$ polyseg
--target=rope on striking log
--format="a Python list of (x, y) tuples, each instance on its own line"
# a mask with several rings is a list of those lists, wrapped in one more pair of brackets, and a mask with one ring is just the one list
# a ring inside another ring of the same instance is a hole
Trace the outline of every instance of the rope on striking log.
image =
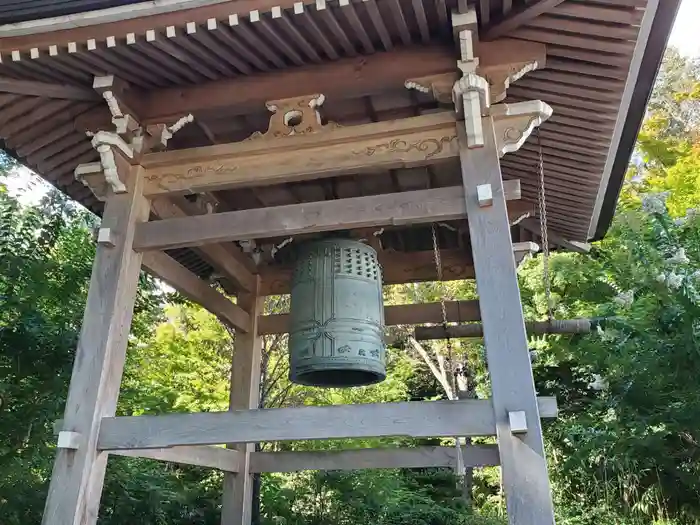
[[(559, 320), (536, 322), (526, 322), (526, 329), (529, 335), (556, 334), (577, 334), (588, 333), (596, 329), (605, 319), (597, 318), (580, 318), (582, 319)], [(424, 340), (431, 340), (453, 338), (471, 338), (483, 336), (483, 323), (469, 323), (444, 327), (439, 325), (433, 326), (419, 326), (415, 328), (415, 339), (419, 341)]]

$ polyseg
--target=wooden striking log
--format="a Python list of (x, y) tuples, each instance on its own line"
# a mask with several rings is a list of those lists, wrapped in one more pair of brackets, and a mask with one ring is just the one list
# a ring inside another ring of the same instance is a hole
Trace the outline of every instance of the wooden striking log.
[[(591, 319), (581, 318), (583, 319), (557, 320), (538, 322), (528, 322), (525, 324), (527, 333), (531, 335), (552, 334), (576, 334), (587, 333), (595, 329), (597, 322), (595, 319)], [(415, 328), (415, 338), (418, 340), (430, 340), (452, 338), (460, 338), (483, 337), (483, 323), (471, 323), (465, 324), (445, 327), (439, 326), (423, 326)]]
[[(99, 450), (142, 449), (189, 445), (209, 445), (225, 443), (249, 443), (265, 441), (306, 440), (400, 436), (425, 437), (473, 436), (495, 435), (496, 430), (495, 416), (491, 400), (461, 400), (457, 401), (437, 401), (301, 407), (257, 410), (239, 410), (228, 412), (116, 417), (102, 418), (98, 443)], [(538, 398), (539, 417), (557, 417), (556, 399), (552, 397)]]
[[(457, 464), (457, 452), (455, 447), (423, 446), (410, 448), (377, 448), (349, 450), (302, 451), (298, 452), (254, 452), (251, 458), (251, 472), (294, 472), (306, 470), (346, 470), (400, 468), (453, 467)], [(499, 464), (498, 450), (496, 445), (477, 445), (462, 448), (462, 455), (465, 466), (472, 467), (495, 466)]]

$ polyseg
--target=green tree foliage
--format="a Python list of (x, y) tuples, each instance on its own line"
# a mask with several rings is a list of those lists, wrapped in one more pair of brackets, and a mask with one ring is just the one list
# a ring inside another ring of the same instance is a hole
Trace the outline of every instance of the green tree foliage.
[[(630, 180), (623, 190), (620, 209), (608, 237), (594, 247), (591, 255), (556, 254), (551, 261), (553, 298), (557, 318), (604, 317), (609, 319), (597, 332), (585, 337), (548, 337), (532, 342), (538, 348), (535, 373), (539, 394), (556, 394), (562, 409), (561, 418), (547, 426), (547, 441), (561, 524), (583, 525), (605, 522), (630, 524), (653, 523), (691, 524), (700, 522), (700, 464), (698, 424), (700, 417), (700, 391), (697, 383), (700, 367), (700, 218), (694, 209), (700, 204), (700, 132), (698, 87), (700, 83), (699, 65), (671, 51), (667, 58), (638, 144), (640, 163), (631, 169)], [(521, 272), (521, 287), (527, 316), (544, 319), (546, 307), (541, 279), (542, 260), (531, 260)]]
[[(672, 51), (667, 56), (652, 100), (614, 225), (606, 239), (596, 244), (590, 254), (555, 254), (551, 261), (552, 293), (556, 318), (606, 317), (599, 330), (586, 336), (551, 336), (530, 338), (539, 395), (556, 394), (562, 412), (558, 420), (544, 424), (559, 523), (567, 525), (620, 524), (687, 525), (700, 522), (700, 387), (700, 215), (693, 210), (700, 207), (700, 65)], [(39, 524), (55, 450), (52, 424), (62, 414), (94, 253), (90, 230), (97, 220), (52, 191), (39, 206), (22, 206), (0, 186), (0, 429), (0, 524), (7, 525)], [(447, 469), (409, 469), (269, 474), (261, 476), (258, 525), (495, 525), (505, 523), (497, 467), (475, 472), (472, 510), (465, 503), (453, 472)], [(142, 277), (118, 412), (131, 415), (226, 410), (234, 335), (209, 314)], [(355, 389), (313, 389), (289, 383), (286, 335), (265, 336), (261, 407), (362, 403), (444, 398), (447, 392), (429, 364), (458, 363), (470, 369), (477, 396), (489, 397), (489, 383), (481, 340), (454, 341), (451, 350), (440, 340), (423, 346), (427, 358), (410, 346), (389, 350), (388, 380), (379, 385)], [(110, 459), (100, 515), (100, 525), (153, 524), (219, 524), (222, 475), (216, 471), (116, 456)], [(387, 291), (387, 304), (476, 298), (473, 282), (396, 286)], [(546, 319), (541, 258), (533, 258), (520, 269), (521, 290), (527, 318)], [(399, 438), (260, 444), (266, 450), (301, 450), (431, 444), (441, 441)], [(282, 297), (268, 302), (269, 313), (281, 313), (289, 307)], [(8, 170), (8, 162), (1, 158), (0, 170)]]

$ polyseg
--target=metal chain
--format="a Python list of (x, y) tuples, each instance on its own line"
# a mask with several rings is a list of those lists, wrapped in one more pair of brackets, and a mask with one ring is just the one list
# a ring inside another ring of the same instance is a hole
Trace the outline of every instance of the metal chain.
[[(455, 373), (452, 356), (452, 342), (449, 336), (448, 325), (444, 290), (442, 289), (443, 278), (441, 258), (437, 237), (437, 231), (435, 223), (431, 223), (431, 229), (434, 257), (437, 277), (441, 287), (440, 296), (440, 300), (442, 319), (442, 325), (446, 334), (446, 345), (448, 356), (448, 367), (451, 380), (452, 396), (453, 400), (457, 399), (457, 389)], [(466, 472), (462, 449), (459, 436), (455, 436), (455, 444), (457, 459), (457, 476), (464, 476)]]
[(538, 164), (539, 173), (538, 196), (540, 230), (542, 242), (543, 264), (543, 283), (545, 290), (545, 296), (547, 307), (548, 321), (553, 321), (553, 308), (551, 294), (551, 284), (549, 270), (549, 249), (547, 219), (545, 193), (543, 153), (540, 135), (538, 127), (536, 133), (539, 159)]
[(453, 364), (452, 348), (452, 343), (448, 329), (448, 322), (444, 290), (442, 288), (443, 276), (441, 259), (437, 236), (437, 231), (435, 223), (432, 223), (431, 229), (434, 257), (436, 267), (436, 271), (438, 280), (441, 284), (440, 300), (442, 319), (442, 325), (446, 335), (446, 344), (448, 364), (451, 380), (451, 385), (453, 392), (453, 396), (456, 397), (456, 381)]
[[(438, 245), (436, 226), (434, 222), (431, 226), (432, 241), (433, 245), (434, 259), (436, 267), (436, 272), (438, 281), (442, 282), (443, 280), (441, 257)], [(444, 294), (441, 293), (440, 299), (443, 327), (447, 330), (447, 322), (448, 322), (444, 298)]]

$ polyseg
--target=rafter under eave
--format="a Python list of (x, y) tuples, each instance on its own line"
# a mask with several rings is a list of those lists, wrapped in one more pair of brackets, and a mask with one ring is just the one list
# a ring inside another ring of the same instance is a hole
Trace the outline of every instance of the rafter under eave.
[(89, 88), (60, 84), (55, 84), (37, 81), (21, 80), (5, 77), (0, 77), (0, 93), (18, 94), (24, 96), (32, 96), (56, 99), (60, 99), (84, 101), (92, 101), (99, 100), (99, 95)]
[(526, 4), (520, 9), (511, 11), (509, 15), (495, 23), (490, 25), (480, 32), (480, 38), (485, 41), (491, 41), (501, 37), (506, 36), (518, 28), (523, 26), (536, 17), (551, 10), (563, 2), (565, 0), (539, 0), (538, 2)]

